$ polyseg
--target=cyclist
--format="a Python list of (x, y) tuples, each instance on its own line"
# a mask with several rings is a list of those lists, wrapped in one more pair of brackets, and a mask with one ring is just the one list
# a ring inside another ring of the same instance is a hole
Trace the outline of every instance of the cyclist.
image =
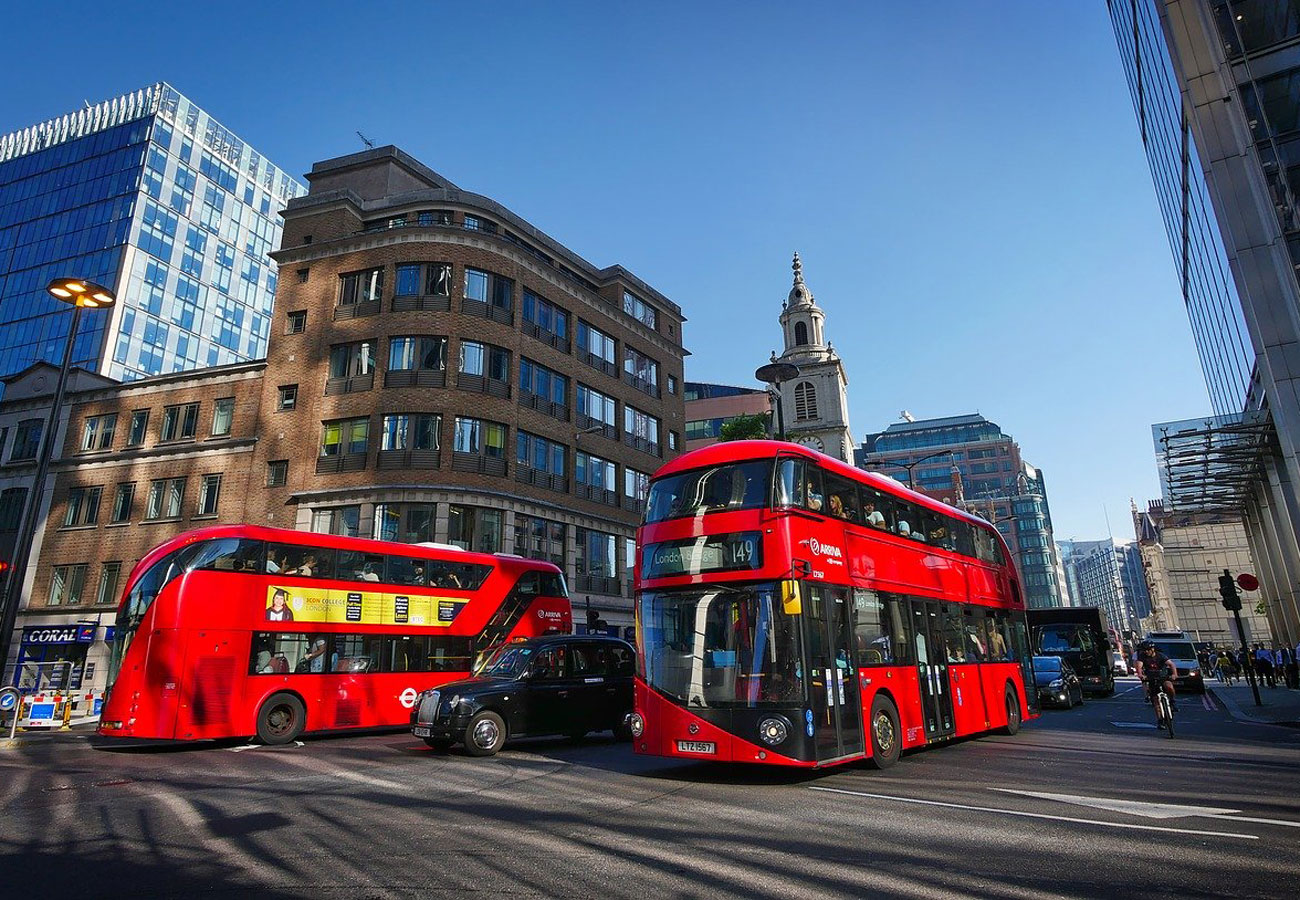
[(1153, 642), (1145, 641), (1139, 646), (1138, 665), (1138, 676), (1146, 685), (1147, 698), (1156, 710), (1158, 721), (1160, 717), (1160, 711), (1156, 703), (1156, 691), (1162, 689), (1170, 698), (1171, 706), (1174, 702), (1175, 693), (1173, 680), (1177, 675), (1176, 667), (1172, 661), (1158, 650)]

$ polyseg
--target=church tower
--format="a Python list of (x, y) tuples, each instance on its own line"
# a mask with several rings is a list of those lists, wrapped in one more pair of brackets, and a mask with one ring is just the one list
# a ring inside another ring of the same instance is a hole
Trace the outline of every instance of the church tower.
[(793, 259), (794, 282), (780, 316), (784, 339), (784, 352), (778, 357), (773, 353), (773, 360), (797, 365), (800, 375), (781, 386), (781, 403), (787, 438), (852, 464), (853, 448), (847, 408), (847, 379), (843, 364), (830, 342), (825, 340), (825, 315), (804, 283), (801, 260), (796, 252)]

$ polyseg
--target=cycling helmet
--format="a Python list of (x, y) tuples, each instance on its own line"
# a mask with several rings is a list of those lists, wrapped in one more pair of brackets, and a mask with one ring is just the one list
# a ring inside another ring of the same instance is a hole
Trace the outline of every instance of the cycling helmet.
[(1138, 653), (1144, 653), (1150, 650), (1156, 649), (1154, 642), (1150, 641), (1144, 641), (1139, 644), (1138, 649)]

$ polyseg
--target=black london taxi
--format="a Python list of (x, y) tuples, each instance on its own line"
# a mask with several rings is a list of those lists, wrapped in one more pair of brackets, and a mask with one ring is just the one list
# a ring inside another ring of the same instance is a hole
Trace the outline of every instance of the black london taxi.
[(596, 635), (549, 635), (510, 643), (495, 650), (474, 678), (442, 685), (419, 695), (411, 719), (413, 734), (441, 752), (461, 741), (471, 756), (489, 756), (498, 752), (508, 739), (529, 736), (566, 735), (577, 740), (589, 732), (611, 730), (622, 739), (630, 739), (628, 720), (633, 710), (635, 650), (626, 640)]

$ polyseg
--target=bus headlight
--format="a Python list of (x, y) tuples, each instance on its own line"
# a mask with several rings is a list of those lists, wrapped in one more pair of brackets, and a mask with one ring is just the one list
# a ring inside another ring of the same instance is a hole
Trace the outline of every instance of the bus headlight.
[(645, 729), (645, 725), (643, 717), (638, 712), (633, 712), (628, 716), (627, 725), (630, 732), (634, 739), (641, 737)]
[(776, 746), (782, 743), (788, 738), (790, 725), (783, 717), (772, 716), (763, 719), (759, 725), (759, 734), (762, 741), (770, 746)]

